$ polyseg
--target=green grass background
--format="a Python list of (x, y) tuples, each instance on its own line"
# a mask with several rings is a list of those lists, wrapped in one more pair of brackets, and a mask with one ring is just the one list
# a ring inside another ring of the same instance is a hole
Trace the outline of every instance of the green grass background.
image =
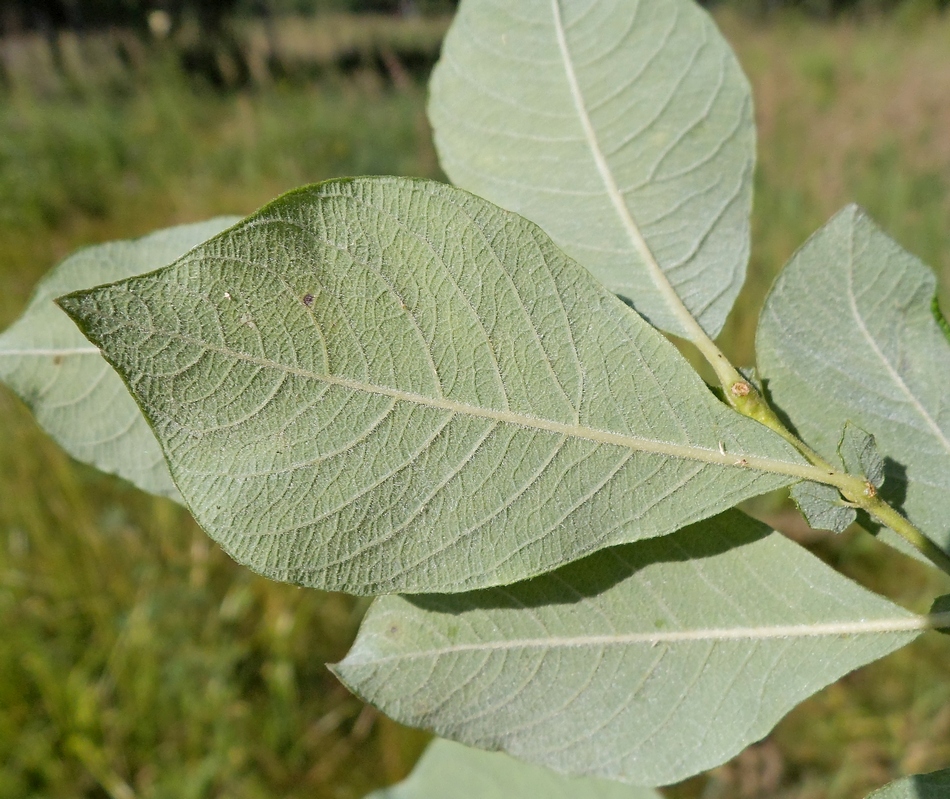
[[(322, 665), (344, 656), (366, 602), (268, 582), (235, 565), (206, 538), (182, 509), (72, 462), (36, 427), (24, 405), (0, 387), (0, 797), (164, 798), (355, 797), (405, 776), (426, 741), (423, 734), (402, 729), (349, 696)], [(365, 70), (218, 94), (157, 59), (139, 72), (133, 85), (0, 92), (0, 328), (17, 318), (39, 276), (77, 247), (224, 213), (246, 213), (294, 185), (346, 174), (440, 175), (424, 113), (425, 88)], [(945, 297), (950, 295), (950, 19), (906, 13), (899, 17), (822, 25), (789, 16), (765, 25), (724, 13), (719, 19), (754, 83), (760, 140), (751, 277), (721, 341), (739, 363), (751, 363), (756, 314), (772, 278), (794, 249), (844, 203), (857, 200), (900, 242), (938, 270)], [(668, 791), (681, 799), (852, 799), (898, 774), (950, 766), (950, 637), (931, 634), (896, 655), (855, 673), (793, 711), (769, 738), (720, 769)], [(917, 610), (948, 585), (915, 563), (891, 554), (862, 533), (833, 538), (811, 536), (809, 545), (848, 574)], [(776, 499), (753, 508), (796, 535), (805, 531)]]

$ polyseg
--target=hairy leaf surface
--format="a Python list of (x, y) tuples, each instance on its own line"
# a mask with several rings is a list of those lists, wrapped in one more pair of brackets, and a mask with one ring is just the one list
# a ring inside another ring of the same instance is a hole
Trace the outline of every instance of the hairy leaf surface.
[(72, 456), (105, 472), (117, 474), (150, 493), (178, 497), (157, 441), (132, 397), (113, 370), (53, 300), (61, 294), (142, 273), (170, 263), (196, 245), (238, 221), (237, 217), (222, 217), (210, 221), (167, 229), (137, 240), (115, 242), (86, 248), (65, 259), (40, 282), (30, 303), (22, 317), (0, 336), (0, 379), (14, 390), (31, 408), (39, 424)]
[(598, 776), (644, 785), (668, 784), (721, 763), (764, 735), (798, 702), (853, 669), (891, 652), (916, 637), (923, 620), (856, 585), (787, 539), (733, 509), (662, 539), (608, 549), (547, 575), (511, 586), (463, 594), (380, 598), (371, 607), (349, 655), (333, 668), (353, 691), (395, 719), (477, 747), (497, 749), (569, 774)]
[(501, 753), (489, 753), (444, 740), (436, 740), (429, 746), (409, 778), (397, 785), (371, 794), (367, 799), (487, 799), (560, 799), (662, 799), (659, 793), (650, 788), (626, 786), (615, 782), (587, 778), (569, 779), (544, 768), (521, 762)]
[(843, 532), (857, 519), (857, 513), (854, 508), (844, 505), (839, 490), (827, 485), (811, 482), (801, 482), (791, 488), (790, 495), (806, 519), (810, 527), (819, 530), (826, 530), (838, 534)]
[(916, 775), (895, 781), (869, 795), (868, 799), (946, 799), (950, 794), (950, 769), (920, 775)]
[(535, 224), (460, 190), (427, 181), (377, 178), (330, 182), (290, 193), (161, 272), (60, 299), (127, 381), (150, 419), (170, 461), (173, 477), (199, 523), (242, 563), (277, 579), (359, 593), (457, 591), (505, 583), (540, 573), (608, 545), (662, 535), (730, 506), (744, 498), (790, 482), (806, 467), (777, 435), (719, 403), (671, 344), (558, 249)]
[(876, 445), (874, 437), (849, 422), (845, 426), (838, 447), (838, 453), (845, 470), (851, 474), (864, 477), (874, 488), (882, 488), (885, 476), (885, 462)]
[(676, 335), (691, 337), (670, 296), (671, 286), (709, 335), (717, 336), (743, 283), (749, 247), (749, 219), (755, 144), (750, 89), (732, 52), (708, 15), (691, 0), (596, 2), (592, 0), (522, 0), (515, 4), (494, 0), (464, 0), (450, 31), (432, 80), (429, 112), (442, 167), (455, 183), (538, 222), (565, 251), (593, 271), (611, 290), (625, 297), (654, 324)]
[(889, 238), (856, 206), (845, 208), (807, 242), (781, 273), (764, 307), (757, 336), (758, 365), (767, 390), (807, 442), (825, 457), (833, 460), (844, 425), (849, 421), (871, 434), (885, 460), (882, 494), (945, 550), (950, 551), (950, 347), (929, 308), (937, 287), (933, 272)]

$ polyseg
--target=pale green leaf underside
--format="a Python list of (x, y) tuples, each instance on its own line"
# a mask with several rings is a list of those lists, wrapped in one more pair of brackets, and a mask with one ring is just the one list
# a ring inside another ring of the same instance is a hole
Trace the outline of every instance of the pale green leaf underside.
[(691, 0), (518, 0), (464, 0), (450, 30), (432, 80), (429, 113), (442, 166), (455, 183), (539, 223), (565, 251), (586, 266), (613, 291), (625, 297), (656, 326), (686, 338), (694, 337), (669, 295), (670, 285), (710, 336), (718, 335), (743, 282), (749, 247), (749, 222), (755, 142), (750, 89), (732, 52), (708, 15)]
[(915, 637), (925, 621), (856, 585), (780, 535), (734, 509), (662, 539), (608, 549), (552, 573), (513, 586), (463, 594), (416, 597), (383, 597), (373, 602), (349, 655), (333, 668), (352, 690), (398, 721), (480, 748), (501, 750), (565, 773), (596, 776), (644, 785), (668, 784), (719, 764), (764, 735), (798, 702), (851, 670), (893, 651)]
[(846, 471), (853, 475), (862, 476), (876, 488), (880, 488), (883, 484), (885, 476), (885, 462), (878, 449), (874, 437), (849, 422), (845, 426), (838, 447), (838, 454)]
[(930, 305), (937, 288), (933, 273), (880, 230), (855, 206), (841, 211), (794, 256), (777, 280), (763, 311), (757, 336), (758, 368), (774, 401), (789, 416), (803, 439), (828, 459), (834, 458), (843, 427), (849, 421), (872, 434), (885, 461), (885, 479), (880, 492), (944, 549), (950, 550), (950, 345), (931, 314)]
[(148, 415), (170, 461), (173, 477), (199, 523), (241, 562), (273, 578), (357, 593), (457, 591), (505, 583), (543, 572), (607, 545), (662, 535), (793, 479), (805, 467), (780, 438), (718, 402), (672, 345), (552, 244), (537, 226), (466, 192), (436, 183), (391, 177), (330, 182), (292, 192), (159, 273), (60, 300), (126, 379)]
[(399, 785), (372, 793), (365, 799), (662, 799), (659, 793), (650, 788), (634, 787), (597, 779), (563, 777), (547, 769), (521, 762), (501, 753), (489, 753), (444, 740), (435, 740), (428, 748), (410, 776)]
[(842, 533), (857, 519), (856, 510), (843, 504), (839, 491), (828, 485), (805, 481), (794, 485), (790, 491), (791, 496), (811, 527), (818, 530), (827, 530), (834, 533)]
[(950, 795), (950, 769), (943, 770), (922, 775), (917, 775), (898, 780), (872, 793), (867, 799), (947, 799)]
[(170, 263), (196, 245), (239, 220), (235, 217), (223, 217), (201, 223), (174, 227), (137, 240), (116, 242), (85, 248), (64, 260), (42, 280), (22, 317), (0, 335), (0, 378), (30, 406), (39, 424), (72, 456), (101, 470), (121, 476), (146, 491), (174, 498), (178, 496), (156, 438), (120, 378), (53, 300), (59, 295), (142, 273)]

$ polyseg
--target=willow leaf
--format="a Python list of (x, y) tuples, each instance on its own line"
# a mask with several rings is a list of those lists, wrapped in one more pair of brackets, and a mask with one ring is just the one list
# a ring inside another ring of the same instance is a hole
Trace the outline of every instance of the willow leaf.
[(403, 782), (391, 788), (375, 792), (365, 799), (524, 799), (529, 796), (544, 799), (662, 799), (661, 794), (650, 788), (633, 787), (596, 779), (567, 779), (547, 769), (518, 761), (502, 753), (489, 753), (444, 740), (435, 740), (428, 748), (410, 776)]
[(845, 470), (854, 475), (862, 476), (873, 486), (879, 489), (883, 484), (885, 476), (885, 462), (876, 445), (874, 437), (848, 421), (845, 426), (838, 447), (838, 453)]
[(334, 181), (290, 193), (160, 272), (59, 300), (127, 381), (155, 428), (177, 485), (199, 523), (242, 563), (277, 579), (358, 593), (458, 591), (524, 579), (611, 544), (659, 536), (813, 471), (775, 434), (719, 403), (671, 344), (558, 249), (537, 226), (466, 192), (436, 183), (395, 178)]
[(801, 482), (792, 487), (790, 495), (804, 516), (810, 527), (817, 530), (825, 530), (838, 534), (844, 532), (858, 517), (855, 509), (844, 504), (838, 490), (830, 486), (812, 482)]
[(884, 482), (879, 492), (950, 553), (950, 347), (929, 308), (937, 287), (933, 272), (889, 238), (856, 205), (844, 209), (810, 239), (785, 267), (766, 301), (757, 335), (758, 366), (768, 391), (807, 442), (829, 460), (834, 459), (843, 427), (850, 422), (871, 434), (884, 460)]
[(462, 594), (379, 598), (372, 604), (350, 653), (333, 669), (353, 691), (397, 720), (473, 746), (501, 750), (565, 773), (602, 777), (643, 785), (669, 784), (719, 764), (764, 735), (796, 703), (850, 671), (905, 644), (939, 619), (915, 616), (849, 581), (795, 544), (734, 509), (662, 539), (608, 549), (552, 573), (512, 586)]
[(869, 795), (868, 799), (946, 799), (950, 794), (950, 769), (920, 775), (916, 775), (895, 781)]
[(692, 0), (641, 0), (629, 3), (588, 0), (522, 0), (515, 4), (489, 0), (464, 0), (446, 39), (432, 82), (429, 110), (441, 163), (453, 182), (539, 223), (569, 253), (660, 328), (689, 339), (696, 336), (682, 304), (711, 336), (718, 334), (743, 282), (749, 248), (749, 218), (755, 145), (750, 88), (731, 50), (708, 15)]
[(30, 406), (39, 424), (72, 456), (101, 470), (121, 476), (148, 492), (178, 498), (157, 441), (137, 406), (118, 377), (70, 319), (54, 304), (54, 298), (64, 293), (135, 275), (170, 263), (196, 245), (239, 220), (223, 216), (206, 222), (169, 228), (137, 240), (115, 242), (86, 248), (65, 259), (41, 281), (22, 317), (0, 335), (0, 378)]

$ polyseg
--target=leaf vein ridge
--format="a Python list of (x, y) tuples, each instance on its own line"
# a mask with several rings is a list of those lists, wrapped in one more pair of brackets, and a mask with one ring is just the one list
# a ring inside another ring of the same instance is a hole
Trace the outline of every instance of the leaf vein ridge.
[(846, 273), (848, 277), (848, 288), (847, 295), (851, 311), (859, 330), (871, 349), (879, 359), (894, 383), (905, 396), (946, 450), (950, 454), (950, 440), (920, 401), (913, 393), (900, 374), (880, 348), (868, 329), (857, 306), (854, 288), (855, 246), (856, 220), (852, 218), (849, 233), (849, 263)]
[(759, 640), (893, 634), (940, 629), (950, 626), (950, 611), (926, 616), (907, 615), (880, 619), (807, 624), (699, 629), (659, 632), (635, 632), (611, 635), (597, 635), (515, 639), (452, 645), (445, 647), (373, 657), (371, 662), (375, 664), (441, 656), (451, 654), (503, 650), (622, 646), (634, 644), (671, 644), (741, 640)]

